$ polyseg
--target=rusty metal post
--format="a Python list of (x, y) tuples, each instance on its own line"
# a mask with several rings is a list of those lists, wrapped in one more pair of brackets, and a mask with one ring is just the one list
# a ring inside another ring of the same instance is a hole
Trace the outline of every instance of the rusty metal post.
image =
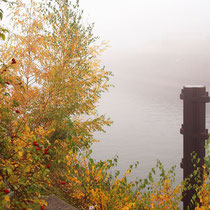
[[(198, 158), (200, 158), (200, 161), (198, 165), (201, 169), (201, 175), (202, 173), (202, 167), (204, 163), (205, 151), (205, 139), (208, 139), (208, 131), (205, 127), (206, 121), (205, 123), (206, 117), (206, 103), (210, 101), (210, 99), (206, 90), (205, 86), (184, 86), (181, 93), (180, 97), (183, 101), (183, 122), (181, 130), (180, 128), (180, 133), (183, 134), (183, 158), (180, 167), (183, 168), (183, 179), (188, 178), (190, 174), (192, 174), (195, 169), (192, 162), (192, 152), (196, 153)], [(191, 189), (183, 192), (183, 206), (184, 210), (188, 209), (192, 210), (195, 208), (195, 204), (191, 202), (192, 196), (195, 195), (195, 190)], [(199, 183), (193, 178), (189, 181), (191, 185)]]

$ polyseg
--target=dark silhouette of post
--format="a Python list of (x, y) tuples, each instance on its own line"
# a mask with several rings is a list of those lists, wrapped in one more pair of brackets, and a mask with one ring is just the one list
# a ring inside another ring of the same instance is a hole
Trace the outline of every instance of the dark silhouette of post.
[[(183, 122), (181, 130), (180, 128), (180, 133), (183, 134), (183, 157), (182, 161), (180, 165), (183, 170), (183, 179), (188, 178), (191, 173), (196, 169), (193, 165), (191, 153), (195, 152), (200, 160), (197, 166), (200, 168), (201, 175), (202, 177), (203, 171), (202, 167), (204, 163), (205, 151), (205, 139), (208, 139), (208, 131), (205, 127), (206, 121), (205, 123), (206, 117), (206, 103), (210, 101), (210, 99), (206, 90), (205, 86), (184, 86), (181, 93), (180, 97), (183, 101)], [(193, 189), (183, 191), (183, 206), (184, 210), (188, 209), (193, 210), (195, 207), (195, 203), (191, 201), (193, 195), (196, 195), (194, 189)], [(200, 184), (198, 182), (195, 177), (190, 179), (190, 185), (197, 184), (199, 185), (202, 183), (202, 178), (200, 178)], [(198, 201), (198, 198), (195, 199)]]

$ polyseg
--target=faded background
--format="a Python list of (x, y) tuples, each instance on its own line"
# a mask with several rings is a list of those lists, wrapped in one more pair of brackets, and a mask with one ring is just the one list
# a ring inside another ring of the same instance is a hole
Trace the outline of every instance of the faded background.
[[(143, 178), (148, 172), (150, 168), (154, 166), (157, 159), (161, 160), (167, 168), (173, 165), (177, 165), (177, 178), (179, 182), (182, 178), (182, 169), (178, 168), (182, 157), (182, 135), (178, 133), (182, 122), (182, 102), (179, 97), (183, 85), (207, 85), (207, 92), (210, 88), (210, 0), (110, 0), (80, 0), (80, 5), (84, 12), (86, 22), (95, 22), (94, 34), (101, 37), (101, 40), (109, 40), (111, 47), (102, 55), (102, 64), (116, 76), (112, 80), (115, 87), (103, 96), (98, 110), (102, 113), (106, 113), (115, 123), (109, 128), (105, 134), (97, 133), (96, 137), (102, 141), (93, 146), (93, 156), (97, 159), (103, 159), (112, 157), (117, 154), (120, 158), (118, 168), (124, 171), (131, 164), (138, 160), (140, 161), (140, 167), (134, 171), (132, 178), (138, 177)], [(209, 110), (207, 115), (207, 128), (210, 126)], [(207, 104), (207, 110), (210, 109), (209, 104)]]

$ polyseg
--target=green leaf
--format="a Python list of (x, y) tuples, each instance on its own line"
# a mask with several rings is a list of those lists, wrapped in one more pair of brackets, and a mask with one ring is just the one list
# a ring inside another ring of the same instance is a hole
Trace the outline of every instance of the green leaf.
[(10, 32), (6, 29), (2, 28), (2, 30), (1, 28), (2, 32)]
[(14, 107), (18, 107), (19, 106), (19, 102), (17, 100), (13, 100), (13, 105)]
[(12, 172), (12, 171), (11, 167), (9, 167), (8, 166), (7, 171), (10, 175)]
[(3, 40), (5, 40), (5, 35), (4, 34), (0, 32), (0, 38)]

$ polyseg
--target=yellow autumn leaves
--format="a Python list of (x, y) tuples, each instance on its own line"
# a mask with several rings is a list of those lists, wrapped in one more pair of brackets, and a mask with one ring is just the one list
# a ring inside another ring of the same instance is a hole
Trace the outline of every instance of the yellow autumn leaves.
[[(81, 12), (78, 5), (73, 5), (67, 0), (43, 2), (40, 5), (33, 0), (26, 4), (24, 1), (18, 0), (18, 4), (13, 6), (12, 11), (15, 30), (10, 35), (8, 40), (1, 44), (1, 61), (2, 67), (0, 77), (0, 166), (0, 188), (10, 190), (15, 193), (11, 201), (2, 189), (0, 193), (0, 207), (4, 208), (7, 204), (11, 209), (36, 208), (42, 206), (46, 207), (46, 203), (40, 199), (43, 194), (55, 193), (60, 197), (82, 209), (97, 205), (97, 209), (177, 209), (181, 198), (181, 186), (175, 186), (171, 173), (161, 176), (155, 183), (150, 173), (148, 179), (129, 182), (128, 177), (137, 164), (131, 167), (121, 176), (115, 169), (117, 158), (104, 161), (96, 161), (91, 158), (91, 145), (95, 140), (92, 134), (96, 131), (103, 131), (104, 127), (112, 124), (111, 120), (99, 115), (96, 110), (101, 94), (111, 86), (109, 82), (111, 74), (102, 67), (98, 56), (107, 46), (106, 42), (98, 47), (95, 42), (96, 38), (92, 36), (92, 26), (84, 27), (81, 21)], [(209, 207), (209, 185), (206, 180), (199, 190), (200, 200), (203, 206), (196, 209)], [(16, 59), (16, 64), (12, 64), (12, 58)], [(164, 170), (159, 163), (160, 170)]]

